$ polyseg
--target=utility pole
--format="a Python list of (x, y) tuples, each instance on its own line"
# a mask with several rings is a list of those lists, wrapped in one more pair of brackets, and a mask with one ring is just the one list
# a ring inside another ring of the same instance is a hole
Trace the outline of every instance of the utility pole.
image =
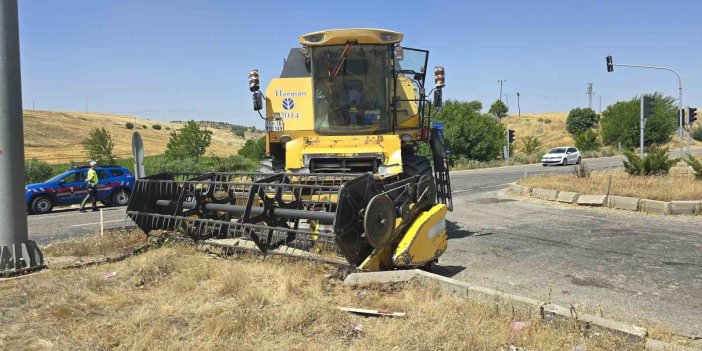
[(521, 117), (520, 100), (520, 93), (518, 92), (515, 94), (517, 95), (518, 111), (519, 117)]
[(17, 0), (2, 0), (0, 4), (0, 209), (0, 257), (0, 275), (19, 274), (44, 267), (43, 258), (40, 250), (34, 241), (28, 239), (28, 226), (26, 212), (24, 186), (24, 146), (21, 87), (18, 11)]
[(646, 121), (648, 117), (650, 117), (653, 112), (653, 101), (652, 97), (642, 94), (640, 98), (640, 154), (643, 159), (644, 155), (644, 136)]
[(586, 93), (588, 96), (588, 106), (591, 110), (592, 108), (592, 96), (594, 92), (593, 91), (593, 83), (587, 83), (587, 93)]
[(625, 64), (613, 64), (612, 56), (607, 56), (607, 68), (608, 72), (613, 72), (613, 67), (616, 66), (638, 68), (665, 70), (669, 71), (675, 74), (678, 80), (679, 88), (679, 96), (678, 100), (679, 104), (679, 127), (680, 149), (680, 157), (682, 158), (684, 153), (683, 149), (684, 145), (683, 130), (683, 120), (682, 113), (683, 115), (682, 102), (682, 87), (681, 78), (677, 71), (673, 69), (668, 67), (652, 66), (643, 65)]
[(500, 95), (499, 100), (502, 101), (503, 84), (504, 84), (508, 81), (504, 80), (498, 80), (498, 82), (500, 85)]

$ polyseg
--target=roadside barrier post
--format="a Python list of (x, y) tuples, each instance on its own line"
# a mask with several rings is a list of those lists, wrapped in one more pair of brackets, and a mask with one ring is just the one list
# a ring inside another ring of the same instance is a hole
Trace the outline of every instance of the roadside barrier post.
[(100, 212), (100, 234), (102, 238), (104, 235), (104, 223), (103, 210), (101, 207)]
[(44, 267), (43, 257), (36, 243), (28, 238), (27, 208), (24, 191), (24, 147), (20, 64), (18, 14), (17, 0), (2, 0), (0, 4), (0, 209), (0, 275), (17, 274)]

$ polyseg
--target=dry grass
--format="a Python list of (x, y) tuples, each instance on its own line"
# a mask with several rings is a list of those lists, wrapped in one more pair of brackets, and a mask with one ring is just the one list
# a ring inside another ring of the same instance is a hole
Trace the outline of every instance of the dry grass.
[(549, 174), (528, 178), (519, 182), (520, 184), (531, 187), (551, 189), (562, 191), (571, 191), (583, 194), (606, 194), (610, 175), (612, 176), (612, 181), (610, 195), (625, 196), (665, 201), (678, 200), (702, 200), (702, 181), (695, 180), (693, 174), (671, 174), (667, 176), (630, 176), (623, 171), (609, 171), (607, 172), (593, 172), (589, 178), (578, 178), (572, 174)]
[[(142, 135), (146, 156), (162, 154), (169, 139), (170, 131), (164, 128), (179, 129), (183, 124), (141, 119), (133, 116), (108, 114), (71, 112), (58, 112), (34, 110), (24, 110), (25, 159), (30, 159), (34, 157), (52, 163), (60, 163), (85, 159), (85, 154), (80, 142), (92, 127), (104, 127), (111, 133), (115, 144), (114, 152), (119, 157), (130, 157), (132, 153), (131, 148), (131, 140), (133, 132), (137, 131)], [(245, 139), (238, 137), (227, 131), (219, 129), (210, 129), (213, 131), (212, 144), (208, 150), (219, 156), (225, 156), (236, 154), (237, 150), (245, 143)], [(136, 125), (133, 131), (124, 127), (128, 121)], [(162, 125), (162, 130), (156, 130), (151, 127), (156, 124)], [(147, 129), (142, 129), (142, 125), (146, 125)]]
[(43, 248), (42, 251), (47, 257), (63, 257), (67, 256), (82, 257), (97, 257), (109, 255), (119, 255), (128, 253), (132, 250), (146, 244), (146, 237), (142, 231), (135, 230), (127, 231), (108, 232), (102, 237), (98, 235), (71, 239), (51, 244)]
[[(480, 305), (413, 284), (354, 288), (343, 285), (332, 268), (309, 263), (250, 258), (233, 260), (214, 259), (198, 252), (192, 247), (177, 246), (157, 249), (121, 262), (72, 270), (53, 270), (40, 274), (0, 283), (0, 345), (12, 345), (13, 349), (40, 349), (219, 350), (223, 349), (320, 350), (336, 349), (369, 350), (411, 349), (416, 350), (506, 350), (510, 344), (540, 350), (571, 350), (577, 344), (588, 350), (611, 350), (642, 349), (641, 345), (627, 345), (612, 335), (585, 337), (574, 327), (557, 328), (541, 322), (537, 316), (523, 315), (501, 305)], [(336, 310), (337, 306), (385, 309), (408, 312), (405, 318), (381, 318), (363, 317)], [(510, 330), (510, 321), (527, 321), (530, 325), (517, 333)], [(116, 272), (116, 276), (107, 279), (106, 272)], [(363, 331), (353, 331), (358, 324)]]

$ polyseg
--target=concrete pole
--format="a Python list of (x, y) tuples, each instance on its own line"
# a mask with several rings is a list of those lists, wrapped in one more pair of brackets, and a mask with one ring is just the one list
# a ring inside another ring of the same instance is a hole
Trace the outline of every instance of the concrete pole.
[(43, 257), (35, 243), (28, 239), (27, 209), (24, 191), (24, 170), (23, 119), (22, 112), (18, 10), (17, 0), (1, 0), (0, 5), (0, 274), (15, 274), (43, 267)]

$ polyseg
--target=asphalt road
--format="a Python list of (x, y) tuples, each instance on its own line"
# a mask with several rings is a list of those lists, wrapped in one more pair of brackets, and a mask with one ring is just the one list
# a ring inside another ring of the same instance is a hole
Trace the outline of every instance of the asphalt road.
[[(56, 241), (79, 236), (93, 235), (100, 232), (100, 212), (91, 212), (79, 213), (77, 207), (73, 208), (60, 208), (49, 214), (43, 215), (31, 215), (27, 216), (29, 229), (29, 238), (41, 245)], [(126, 217), (125, 211), (126, 207), (103, 208), (103, 220), (104, 228), (108, 230), (128, 226), (134, 226), (133, 222)]]
[[(451, 172), (455, 211), (449, 214), (450, 241), (448, 250), (439, 261), (437, 273), (503, 291), (574, 306), (580, 311), (601, 313), (605, 316), (647, 325), (657, 322), (680, 334), (702, 336), (702, 261), (702, 217), (659, 216), (540, 203), (506, 196), (504, 190), (508, 184), (525, 176), (532, 176), (546, 172), (571, 173), (574, 166), (543, 167), (538, 164), (487, 169)], [(48, 215), (28, 217), (30, 238), (41, 244), (76, 236), (91, 235), (99, 231), (100, 213), (80, 213), (75, 209), (64, 209)], [(108, 208), (103, 211), (105, 228), (109, 229), (132, 225), (125, 215), (125, 208)], [(623, 156), (583, 160), (590, 170), (621, 167)]]
[[(525, 169), (528, 176), (546, 172), (572, 172), (572, 166), (547, 168), (532, 165), (524, 166), (453, 172), (451, 176), (455, 211), (449, 214), (449, 248), (440, 260), (436, 272), (482, 286), (574, 307), (579, 311), (594, 313), (647, 326), (659, 324), (678, 333), (691, 336), (702, 336), (702, 260), (702, 217), (662, 216), (552, 204), (508, 197), (503, 192), (509, 183), (523, 177)], [(591, 170), (621, 166), (621, 157), (584, 160)]]

